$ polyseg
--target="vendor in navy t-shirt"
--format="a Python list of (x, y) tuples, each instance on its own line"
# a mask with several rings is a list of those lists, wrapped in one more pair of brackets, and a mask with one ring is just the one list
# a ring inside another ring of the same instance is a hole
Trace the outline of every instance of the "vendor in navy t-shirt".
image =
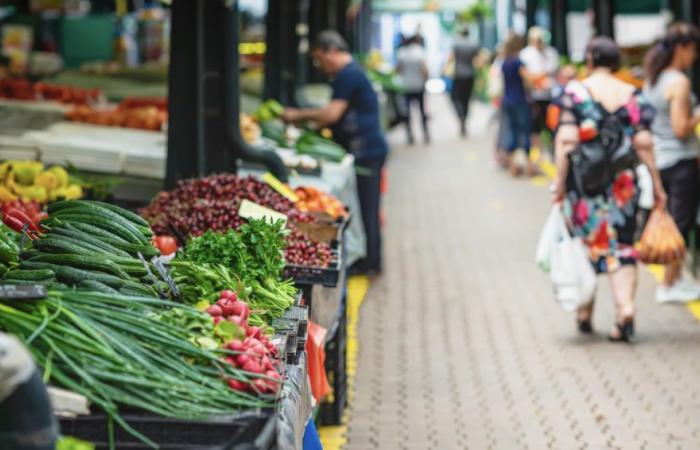
[(369, 273), (377, 273), (381, 271), (381, 243), (379, 214), (380, 206), (380, 187), (381, 173), (388, 151), (387, 143), (381, 128), (377, 95), (360, 65), (354, 61), (345, 41), (337, 32), (328, 30), (320, 33), (315, 41), (312, 52), (314, 66), (332, 79), (332, 101), (322, 108), (306, 109), (286, 108), (281, 118), (288, 122), (311, 121), (319, 127), (329, 126), (333, 132), (334, 140), (355, 156), (358, 165), (371, 171), (371, 175), (357, 176), (358, 193), (361, 205), (363, 222), (367, 238), (367, 256), (352, 267), (356, 272)]

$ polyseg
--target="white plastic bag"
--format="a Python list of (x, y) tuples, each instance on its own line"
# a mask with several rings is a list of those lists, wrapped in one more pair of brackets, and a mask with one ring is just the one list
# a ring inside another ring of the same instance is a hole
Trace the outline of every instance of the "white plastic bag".
[(572, 312), (591, 301), (595, 292), (597, 277), (588, 256), (588, 250), (580, 237), (571, 237), (562, 219), (560, 225), (561, 239), (556, 245), (551, 255), (551, 263), (550, 278), (553, 284), (556, 300), (565, 311)]
[(562, 238), (561, 234), (564, 224), (560, 206), (556, 203), (552, 208), (546, 220), (540, 235), (535, 255), (535, 260), (538, 266), (546, 273), (550, 272), (551, 266), (551, 260), (552, 254), (557, 244)]

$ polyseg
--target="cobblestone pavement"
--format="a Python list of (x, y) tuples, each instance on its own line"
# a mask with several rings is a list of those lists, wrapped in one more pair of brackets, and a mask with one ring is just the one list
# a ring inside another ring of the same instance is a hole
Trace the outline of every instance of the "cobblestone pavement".
[(460, 142), (442, 99), (432, 99), (434, 143), (430, 146), (404, 147), (402, 132), (392, 137), (394, 150), (389, 165), (390, 191), (386, 197), (385, 274), (371, 285), (361, 312), (355, 400), (351, 407), (346, 450), (391, 449), (536, 449), (700, 449), (700, 327), (684, 306), (658, 306), (653, 302), (654, 280), (643, 267), (638, 297), (637, 340), (633, 345), (611, 344), (605, 338), (612, 324), (613, 307), (607, 280), (602, 279), (592, 338), (577, 335), (572, 316), (561, 311), (552, 298), (549, 281), (532, 262), (537, 235), (548, 211), (548, 194), (544, 188), (526, 180), (514, 180), (492, 168), (490, 140), (483, 136)]

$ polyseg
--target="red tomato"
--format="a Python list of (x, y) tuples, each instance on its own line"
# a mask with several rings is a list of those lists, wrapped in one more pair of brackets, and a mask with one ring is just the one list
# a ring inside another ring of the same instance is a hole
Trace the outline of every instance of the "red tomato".
[(154, 243), (156, 247), (160, 250), (163, 255), (169, 255), (173, 253), (177, 250), (177, 242), (173, 237), (169, 236), (156, 236), (154, 239)]

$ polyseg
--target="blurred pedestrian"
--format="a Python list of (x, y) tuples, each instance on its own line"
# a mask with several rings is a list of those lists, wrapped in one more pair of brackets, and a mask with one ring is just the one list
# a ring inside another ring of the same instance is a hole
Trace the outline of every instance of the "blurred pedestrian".
[(559, 54), (556, 49), (547, 44), (548, 38), (548, 32), (538, 26), (532, 26), (528, 32), (528, 44), (520, 53), (520, 58), (533, 78), (529, 93), (532, 111), (532, 144), (542, 150), (541, 145), (540, 133), (546, 130), (546, 114), (548, 106), (551, 102), (556, 81), (556, 77), (559, 66)]
[(522, 48), (522, 39), (520, 35), (511, 32), (504, 43), (504, 59), (501, 66), (503, 76), (504, 90), (501, 106), (508, 122), (509, 136), (506, 148), (509, 160), (509, 168), (512, 175), (517, 176), (521, 170), (515, 158), (515, 152), (518, 148), (522, 148), (527, 156), (527, 169), (529, 175), (534, 175), (536, 170), (529, 158), (532, 126), (531, 110), (526, 93), (526, 82), (531, 76), (519, 55)]
[(469, 31), (468, 27), (464, 27), (459, 36), (455, 38), (451, 58), (454, 62), (454, 76), (451, 96), (460, 125), (460, 135), (465, 138), (467, 134), (467, 121), (469, 110), (469, 105), (473, 91), (476, 76), (475, 61), (474, 61), (480, 50), (480, 47), (472, 42), (469, 37)]
[[(628, 341), (634, 333), (635, 297), (637, 282), (637, 253), (634, 248), (635, 234), (637, 227), (638, 188), (635, 167), (640, 161), (647, 166), (652, 177), (656, 207), (665, 207), (666, 196), (654, 159), (652, 138), (650, 129), (654, 116), (654, 109), (634, 86), (617, 79), (613, 74), (619, 65), (620, 52), (614, 41), (606, 37), (592, 39), (585, 52), (590, 75), (582, 81), (571, 81), (566, 87), (563, 95), (556, 100), (556, 111), (560, 114), (555, 125), (555, 162), (557, 169), (555, 202), (563, 202), (563, 209), (573, 227), (573, 234), (582, 238), (587, 247), (591, 261), (598, 273), (607, 273), (611, 283), (616, 310), (616, 324), (608, 338), (612, 341)], [(579, 309), (577, 317), (579, 331), (585, 333), (592, 333), (593, 298), (591, 302)]]
[(497, 123), (497, 129), (494, 152), (494, 158), (496, 163), (499, 168), (508, 169), (508, 153), (506, 149), (510, 135), (507, 118), (501, 106), (502, 99), (504, 94), (504, 85), (502, 69), (502, 65), (505, 58), (504, 47), (502, 43), (497, 46), (493, 61), (491, 63), (488, 72), (488, 83), (487, 92), (492, 104), (495, 108), (495, 113), (494, 117)]
[(287, 122), (311, 121), (320, 127), (330, 126), (333, 132), (333, 139), (355, 157), (356, 164), (370, 172), (356, 178), (362, 218), (367, 240), (366, 256), (351, 267), (352, 273), (379, 274), (382, 269), (382, 252), (380, 218), (381, 173), (388, 153), (388, 146), (381, 127), (377, 95), (361, 66), (353, 58), (346, 42), (337, 31), (328, 30), (320, 32), (312, 46), (313, 65), (332, 80), (332, 99), (325, 107), (304, 109), (286, 108), (281, 117)]
[[(691, 89), (691, 82), (686, 73), (696, 62), (700, 41), (700, 30), (694, 25), (687, 23), (678, 23), (671, 26), (664, 38), (648, 52), (645, 63), (647, 76), (644, 92), (658, 112), (652, 127), (656, 160), (665, 189), (669, 196), (668, 210), (687, 242), (689, 234), (695, 226), (698, 204), (700, 197), (698, 178), (698, 141), (695, 130), (700, 121), (700, 112), (696, 110), (697, 100)], [(682, 279), (682, 260), (666, 267), (664, 279), (656, 294), (658, 302), (679, 301), (690, 301), (700, 298), (700, 287), (697, 283)]]
[(407, 41), (405, 45), (398, 50), (397, 55), (397, 71), (400, 76), (406, 102), (406, 118), (405, 123), (408, 141), (412, 145), (414, 142), (411, 120), (412, 115), (411, 110), (414, 103), (418, 104), (423, 131), (424, 141), (427, 145), (430, 141), (430, 136), (428, 124), (428, 119), (425, 107), (425, 84), (428, 78), (428, 71), (425, 51), (419, 40), (418, 35), (415, 35)]

